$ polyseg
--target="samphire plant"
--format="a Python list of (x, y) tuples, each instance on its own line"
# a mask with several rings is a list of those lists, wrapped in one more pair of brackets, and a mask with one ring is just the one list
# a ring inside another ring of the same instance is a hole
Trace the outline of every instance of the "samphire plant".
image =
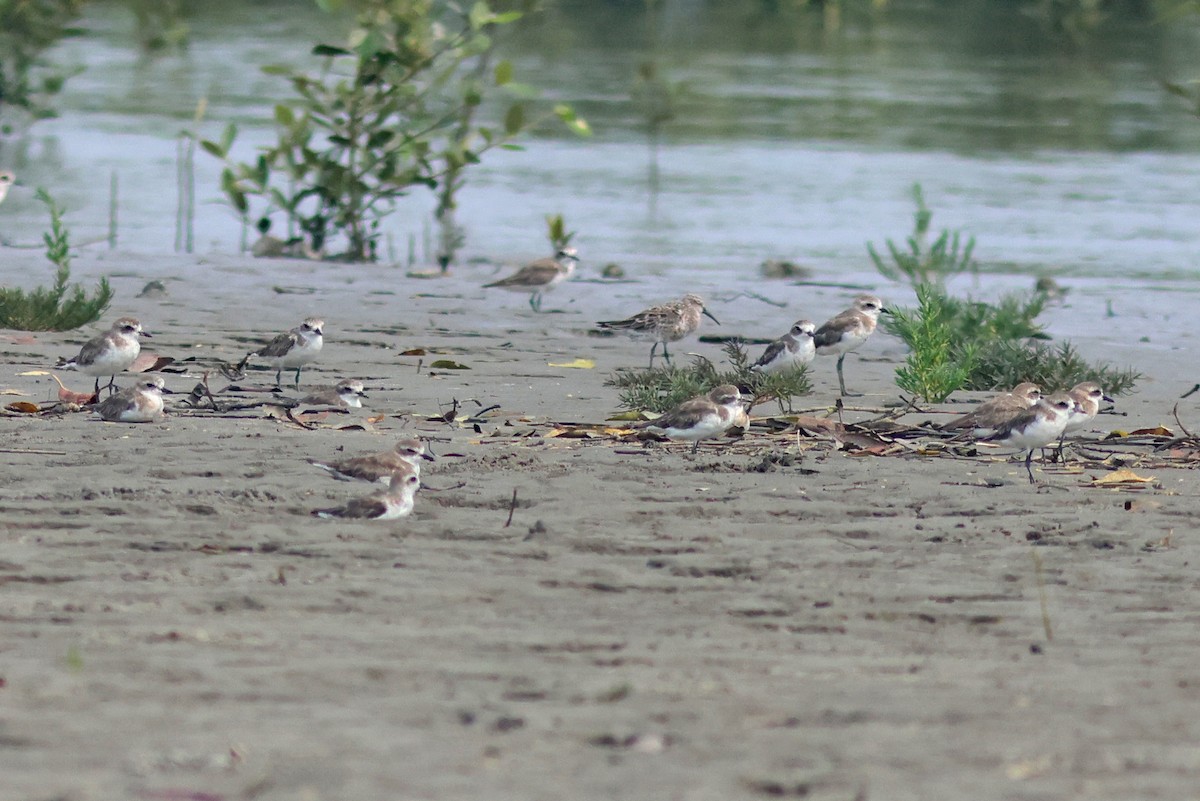
[(868, 252), (878, 271), (888, 279), (899, 282), (906, 281), (915, 287), (925, 284), (943, 286), (950, 277), (975, 268), (972, 256), (975, 245), (975, 237), (969, 237), (963, 242), (958, 231), (943, 230), (931, 246), (928, 240), (933, 213), (925, 203), (922, 187), (919, 183), (913, 186), (912, 193), (917, 209), (914, 215), (914, 230), (901, 247), (891, 240), (885, 240), (892, 262), (886, 261), (871, 243), (867, 243)]
[(1043, 293), (1008, 295), (995, 304), (954, 298), (938, 287), (927, 284), (916, 287), (918, 306), (914, 309), (892, 306), (892, 319), (884, 323), (888, 331), (904, 340), (911, 350), (903, 366), (896, 370), (897, 385), (928, 402), (940, 402), (957, 390), (1007, 390), (1026, 380), (1036, 383), (1046, 392), (1066, 389), (1082, 381), (1096, 381), (1110, 394), (1124, 394), (1131, 391), (1140, 374), (1103, 364), (1087, 364), (1068, 341), (1052, 346), (1040, 340), (1049, 339), (1035, 319), (1043, 311), (1047, 299)]
[(80, 285), (69, 286), (70, 274), (70, 256), (69, 233), (62, 219), (62, 210), (44, 189), (39, 189), (36, 197), (48, 206), (51, 219), (51, 230), (43, 235), (47, 258), (57, 267), (54, 285), (50, 288), (40, 287), (30, 292), (15, 288), (0, 287), (0, 328), (33, 331), (62, 331), (74, 329), (98, 320), (107, 309), (114, 294), (106, 279), (102, 277), (95, 292), (90, 297)]
[(710, 360), (697, 356), (689, 367), (669, 366), (646, 369), (619, 369), (605, 383), (619, 389), (619, 403), (623, 408), (655, 412), (664, 412), (693, 397), (702, 395), (723, 384), (737, 385), (746, 396), (753, 397), (757, 402), (774, 401), (789, 410), (792, 398), (809, 393), (812, 387), (805, 366), (789, 372), (767, 375), (749, 371), (753, 362), (746, 349), (740, 342), (732, 340), (723, 347), (731, 369), (721, 370)]
[[(317, 45), (312, 53), (324, 62), (316, 74), (279, 66), (264, 69), (289, 81), (296, 96), (274, 107), (277, 141), (251, 163), (234, 162), (230, 153), (238, 132), (231, 124), (219, 141), (202, 141), (201, 146), (227, 163), (220, 182), (228, 200), (246, 219), (262, 217), (274, 208), (287, 214), (289, 235), (298, 228), (316, 253), (337, 240), (346, 261), (375, 260), (381, 235), (380, 224), (394, 209), (397, 199), (417, 187), (437, 192), (437, 219), (443, 228), (438, 259), (446, 266), (463, 240), (453, 215), (465, 170), (493, 148), (504, 146), (549, 116), (531, 113), (530, 89), (513, 82), (513, 65), (507, 60), (495, 60), (496, 33), (521, 18), (525, 10), (501, 10), (501, 0), (479, 0), (471, 5), (431, 0), (316, 0), (329, 12), (345, 7), (354, 12), (355, 25), (346, 43)], [(588, 125), (565, 106), (556, 106), (552, 113), (574, 130), (586, 134)], [(250, 211), (251, 198), (260, 198), (264, 207)], [(492, 105), (499, 106), (499, 122), (492, 123)]]

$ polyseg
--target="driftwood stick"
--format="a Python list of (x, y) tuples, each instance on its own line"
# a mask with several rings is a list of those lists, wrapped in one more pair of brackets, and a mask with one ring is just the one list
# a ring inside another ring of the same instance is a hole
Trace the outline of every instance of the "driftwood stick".
[(507, 528), (511, 525), (517, 504), (517, 488), (514, 488), (507, 519), (503, 527)]

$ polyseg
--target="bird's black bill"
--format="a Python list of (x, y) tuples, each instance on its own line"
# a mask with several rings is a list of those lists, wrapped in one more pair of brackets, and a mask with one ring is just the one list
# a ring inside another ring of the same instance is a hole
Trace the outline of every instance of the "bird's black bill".
[(716, 324), (720, 325), (719, 321), (706, 309), (706, 308), (702, 309), (702, 313), (710, 319)]

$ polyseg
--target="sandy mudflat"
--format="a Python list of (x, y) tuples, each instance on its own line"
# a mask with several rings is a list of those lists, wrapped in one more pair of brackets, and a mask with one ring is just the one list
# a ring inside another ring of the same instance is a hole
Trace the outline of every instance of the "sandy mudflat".
[[(545, 301), (564, 312), (533, 316), (521, 297), (478, 290), (489, 274), (421, 282), (375, 267), (347, 280), (336, 266), (108, 255), (80, 259), (77, 278), (113, 272), (120, 296), (111, 314), (137, 314), (155, 335), (150, 348), (183, 359), (189, 375), (165, 374), (169, 388), (187, 393), (205, 368), (316, 312), (327, 319), (325, 357), (304, 374), (306, 387), (352, 376), (366, 381), (373, 409), (344, 419), (366, 430), (305, 429), (252, 412), (229, 418), (175, 414), (161, 425), (106, 425), (87, 416), (0, 418), (4, 455), (0, 475), (0, 801), (123, 799), (754, 799), (1183, 799), (1200, 788), (1200, 545), (1197, 471), (1134, 466), (1155, 481), (1137, 494), (1087, 486), (1102, 470), (1038, 472), (1046, 487), (1030, 489), (1021, 465), (999, 459), (849, 456), (825, 440), (756, 434), (688, 456), (679, 447), (545, 437), (549, 422), (600, 422), (618, 407), (603, 378), (616, 366), (643, 364), (648, 344), (586, 336), (590, 324), (676, 293), (663, 282), (563, 285)], [(1052, 332), (1090, 331), (1084, 354), (1135, 363), (1149, 376), (1095, 431), (1174, 423), (1170, 407), (1197, 379), (1189, 341), (1138, 343), (1139, 332), (1181, 317), (1165, 294), (1103, 322), (1104, 292), (1083, 290), (1050, 316)], [(313, 520), (308, 510), (346, 500), (364, 487), (330, 480), (304, 460), (384, 449), (402, 432), (430, 437), (440, 459), (424, 473), (427, 484), (461, 489), (419, 493), (413, 517), (387, 524)], [(785, 311), (745, 298), (713, 306), (726, 330), (760, 336), (782, 333), (799, 314), (823, 319), (844, 306), (852, 291), (758, 286), (788, 299)], [(19, 376), (69, 354), (98, 328), (61, 334), (0, 333), (0, 385), (42, 402), (53, 396), (46, 377)], [(890, 378), (902, 348), (883, 336), (846, 362), (849, 385), (869, 393), (851, 408), (874, 409), (897, 396)], [(428, 422), (454, 400), (498, 406), (479, 426)], [(817, 363), (811, 409), (832, 402), (836, 385), (831, 360)], [(166, 299), (133, 298), (146, 279), (173, 274)], [(430, 375), (428, 362), (441, 356), (472, 368)], [(1051, 641), (1045, 632), (1035, 555), (1040, 558)], [(597, 361), (592, 371), (548, 366), (580, 357)], [(1179, 409), (1200, 430), (1197, 395)], [(405, 348), (429, 349), (420, 373)], [(719, 355), (717, 347), (690, 342), (675, 348)], [(514, 488), (520, 504), (505, 528)], [(62, 374), (78, 390), (89, 380)]]

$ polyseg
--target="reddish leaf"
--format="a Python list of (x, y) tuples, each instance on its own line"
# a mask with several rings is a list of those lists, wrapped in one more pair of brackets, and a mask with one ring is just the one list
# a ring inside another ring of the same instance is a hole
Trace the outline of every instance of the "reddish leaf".
[(157, 371), (175, 362), (175, 358), (160, 356), (152, 352), (142, 351), (137, 358), (127, 369), (127, 371), (136, 373)]

